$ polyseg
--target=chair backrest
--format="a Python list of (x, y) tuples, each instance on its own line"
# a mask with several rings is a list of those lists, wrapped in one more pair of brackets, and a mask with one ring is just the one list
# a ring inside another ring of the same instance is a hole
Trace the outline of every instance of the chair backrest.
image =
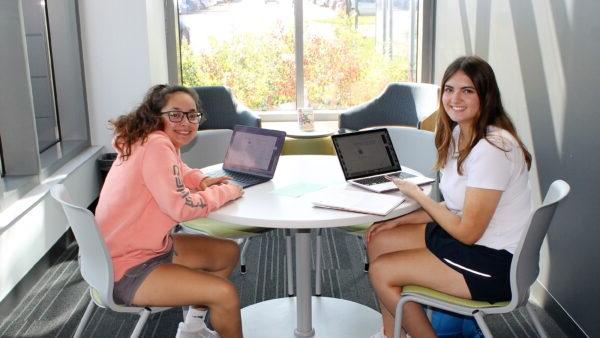
[(210, 129), (232, 129), (236, 124), (257, 127), (261, 127), (261, 119), (256, 114), (237, 102), (233, 96), (229, 88), (222, 86), (203, 86), (193, 88), (197, 93), (200, 99), (203, 110), (207, 117), (207, 121), (199, 126), (199, 130)]
[(532, 213), (528, 227), (522, 235), (518, 246), (513, 256), (511, 267), (510, 279), (512, 295), (510, 307), (515, 308), (523, 304), (529, 299), (529, 289), (536, 279), (539, 273), (539, 258), (541, 246), (546, 235), (559, 202), (565, 198), (570, 191), (570, 187), (565, 181), (557, 180), (551, 184), (542, 204)]
[(229, 129), (216, 129), (212, 130), (204, 130), (198, 131), (195, 139), (191, 142), (181, 148), (181, 155), (183, 162), (192, 168), (202, 168), (214, 164), (223, 162), (233, 131)]
[(421, 130), (411, 127), (392, 126), (387, 128), (400, 163), (420, 172), (424, 175), (433, 178), (437, 178), (437, 171), (433, 169), (435, 163), (437, 158), (437, 150), (435, 146), (435, 134), (429, 131)]
[(112, 261), (107, 249), (103, 238), (98, 227), (95, 222), (94, 215), (87, 209), (74, 204), (66, 188), (63, 184), (56, 184), (51, 189), (51, 194), (53, 198), (61, 204), (79, 247), (79, 261), (81, 274), (90, 287), (96, 290), (96, 294), (100, 299), (95, 298), (96, 302), (100, 301), (103, 303), (97, 305), (113, 308), (115, 307), (112, 295), (113, 289), (113, 272)]
[(376, 126), (392, 125), (417, 126), (420, 120), (424, 119), (436, 110), (439, 88), (436, 84), (402, 82), (389, 84), (380, 96), (364, 104), (352, 108), (340, 114), (339, 119), (339, 125), (340, 129), (347, 129), (356, 130)]

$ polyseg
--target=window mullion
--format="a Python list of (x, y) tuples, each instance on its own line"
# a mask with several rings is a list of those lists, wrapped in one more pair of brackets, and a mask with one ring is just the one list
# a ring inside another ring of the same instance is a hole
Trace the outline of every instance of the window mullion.
[(305, 106), (304, 97), (305, 99), (304, 90), (304, 69), (303, 64), (304, 60), (304, 50), (303, 29), (304, 25), (303, 20), (303, 0), (294, 0), (295, 34), (295, 65), (296, 87), (296, 108), (303, 107)]

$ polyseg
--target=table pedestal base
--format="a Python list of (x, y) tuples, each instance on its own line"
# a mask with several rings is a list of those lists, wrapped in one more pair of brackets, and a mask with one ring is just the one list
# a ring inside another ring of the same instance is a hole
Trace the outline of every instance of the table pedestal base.
[[(381, 315), (373, 309), (357, 303), (340, 299), (325, 297), (312, 297), (312, 325), (315, 332), (313, 338), (362, 338), (369, 337), (381, 329)], [(242, 309), (243, 334), (245, 338), (298, 338), (295, 334), (297, 313), (296, 308), (296, 297), (269, 300), (248, 306)]]

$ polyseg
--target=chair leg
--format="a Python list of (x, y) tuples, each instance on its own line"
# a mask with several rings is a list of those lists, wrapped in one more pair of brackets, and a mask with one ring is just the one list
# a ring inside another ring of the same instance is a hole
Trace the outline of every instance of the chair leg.
[(322, 229), (318, 227), (317, 231), (316, 242), (316, 247), (315, 270), (315, 292), (316, 296), (321, 296), (321, 290), (322, 260)]
[(86, 325), (90, 318), (94, 308), (94, 301), (92, 300), (91, 299), (87, 306), (83, 316), (79, 323), (73, 338), (77, 338), (81, 337), (81, 335)]
[(402, 329), (402, 324), (401, 326), (402, 318), (403, 307), (407, 300), (407, 299), (401, 296), (401, 297), (396, 307), (396, 309), (394, 319), (394, 329), (393, 338), (400, 338)]
[(538, 334), (541, 338), (547, 338), (548, 336), (541, 323), (539, 319), (536, 315), (533, 309), (531, 304), (527, 303), (526, 305), (526, 309), (531, 319)]
[(246, 238), (242, 239), (242, 241), (243, 243), (240, 255), (240, 270), (241, 274), (246, 274), (247, 270), (246, 271), (246, 266), (245, 255), (248, 248), (248, 245), (250, 241), (250, 238)]
[(358, 236), (361, 240), (362, 246), (361, 244), (362, 251), (362, 255), (364, 267), (364, 271), (367, 272), (369, 271), (369, 265), (367, 251), (366, 246), (364, 240), (362, 236)]
[(483, 333), (484, 337), (489, 338), (494, 337), (489, 329), (489, 328), (485, 322), (484, 318), (484, 314), (480, 311), (476, 311), (473, 315), (482, 333)]
[(151, 312), (147, 307), (141, 314), (140, 312), (140, 318), (137, 323), (130, 337), (132, 338), (136, 338), (140, 335), (143, 328)]
[(292, 248), (291, 229), (284, 229), (286, 244), (287, 277), (288, 295), (290, 297), (294, 296), (294, 292), (293, 269), (293, 265)]
[(185, 322), (185, 320), (187, 316), (187, 314), (189, 310), (190, 306), (182, 306), (183, 321)]

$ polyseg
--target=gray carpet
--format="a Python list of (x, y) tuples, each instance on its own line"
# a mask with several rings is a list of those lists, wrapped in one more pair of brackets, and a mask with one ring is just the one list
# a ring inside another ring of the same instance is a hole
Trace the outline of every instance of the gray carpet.
[[(71, 337), (73, 334), (89, 300), (87, 286), (80, 276), (77, 261), (77, 246), (74, 245), (65, 251), (56, 264), (43, 275), (32, 290), (12, 312), (9, 317), (3, 319), (0, 323), (0, 337)], [(362, 269), (360, 239), (336, 230), (325, 230), (323, 244), (323, 276), (322, 292), (323, 296), (346, 299), (377, 309), (376, 300), (366, 274)], [(252, 238), (246, 257), (248, 270), (247, 274), (241, 275), (237, 269), (232, 278), (238, 289), (243, 306), (278, 297), (286, 297), (285, 242), (282, 230), (277, 230)], [(97, 307), (83, 334), (84, 337), (129, 337), (137, 320), (137, 316), (117, 313)], [(537, 337), (531, 324), (524, 310), (505, 315), (489, 316), (485, 318), (496, 337)], [(174, 337), (177, 325), (182, 319), (180, 308), (151, 315), (142, 333), (142, 337)], [(550, 337), (566, 337), (559, 328), (541, 309), (537, 308), (540, 318)]]

